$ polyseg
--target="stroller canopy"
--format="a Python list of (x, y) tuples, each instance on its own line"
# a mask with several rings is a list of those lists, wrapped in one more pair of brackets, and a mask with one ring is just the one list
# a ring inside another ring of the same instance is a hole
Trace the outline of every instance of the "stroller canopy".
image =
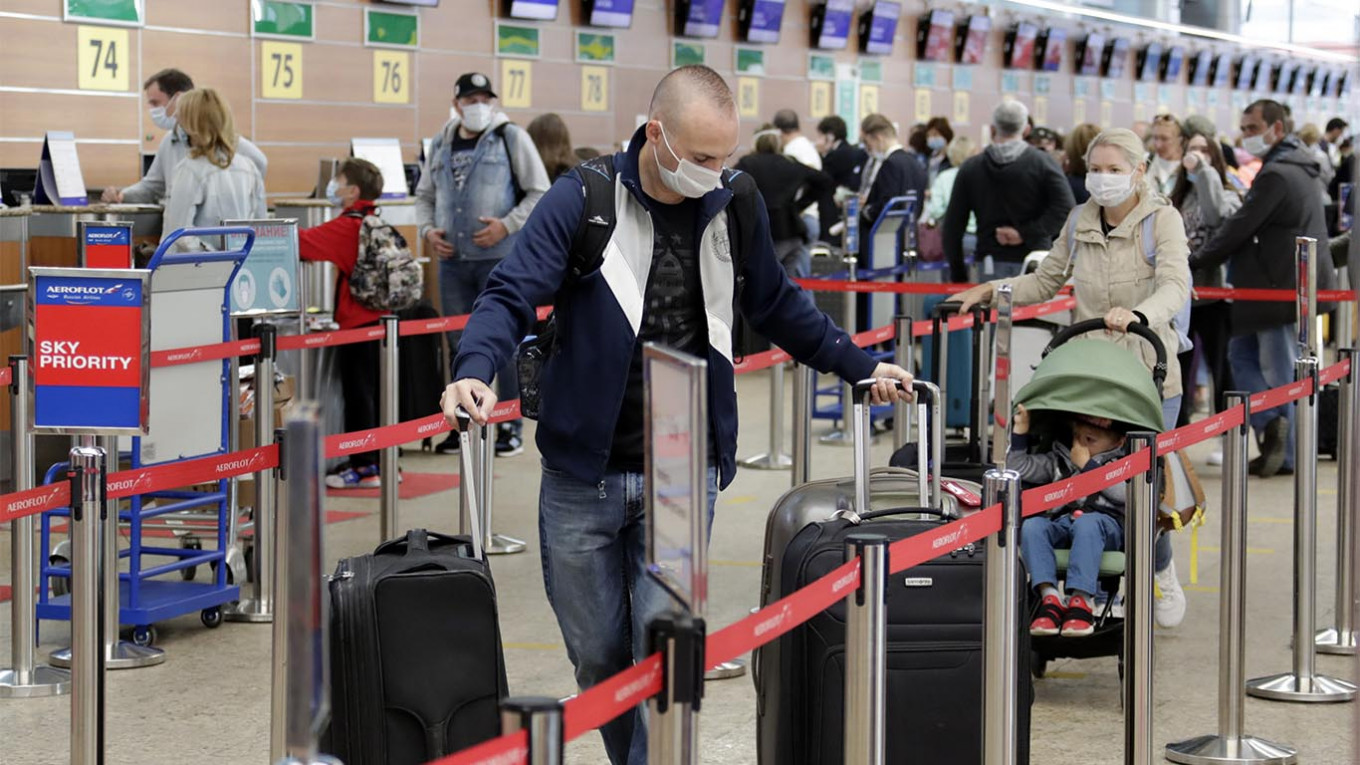
[(1018, 392), (1014, 400), (1032, 412), (1059, 411), (1108, 418), (1137, 430), (1164, 431), (1161, 400), (1150, 371), (1141, 359), (1129, 350), (1114, 343), (1091, 339), (1082, 339), (1065, 343), (1048, 354), (1037, 367), (1031, 381)]

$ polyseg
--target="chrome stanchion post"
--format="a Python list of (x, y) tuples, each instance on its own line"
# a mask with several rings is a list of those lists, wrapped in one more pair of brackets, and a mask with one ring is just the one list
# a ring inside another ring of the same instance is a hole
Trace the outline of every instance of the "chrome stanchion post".
[[(381, 320), (384, 329), (379, 366), (379, 413), (381, 426), (388, 427), (399, 424), (399, 350), (398, 317), (394, 315), (384, 315)], [(379, 459), (379, 472), (381, 480), (380, 497), (380, 523), (382, 540), (396, 539), (401, 534), (398, 516), (400, 479), (398, 461), (398, 447), (394, 445), (380, 450)]]
[(289, 574), (289, 536), (288, 519), (290, 515), (289, 458), (290, 446), (285, 429), (277, 429), (274, 436), (279, 452), (279, 466), (274, 476), (277, 503), (274, 527), (275, 549), (274, 565), (275, 587), (274, 594), (275, 602), (280, 604), (279, 618), (273, 619), (271, 637), (271, 709), (270, 732), (270, 762), (278, 762), (285, 757), (288, 651), (288, 633), (290, 620), (286, 610), (286, 584)]
[(810, 455), (812, 444), (812, 421), (813, 399), (816, 387), (817, 373), (815, 369), (798, 363), (794, 368), (793, 393), (793, 459), (791, 485), (796, 488), (810, 481)]
[(1318, 336), (1313, 318), (1316, 314), (1316, 240), (1308, 237), (1296, 237), (1297, 298), (1296, 303), (1296, 337), (1302, 357), (1295, 361), (1295, 379), (1297, 383), (1311, 382), (1313, 391), (1295, 403), (1295, 494), (1293, 668), (1290, 672), (1254, 679), (1247, 683), (1247, 694), (1271, 700), (1306, 702), (1336, 702), (1354, 700), (1357, 687), (1350, 682), (1316, 673), (1315, 623), (1317, 472), (1317, 416), (1319, 353)]
[(703, 678), (705, 635), (704, 620), (678, 610), (664, 615), (650, 622), (648, 638), (649, 653), (661, 653), (663, 680), (662, 692), (648, 700), (648, 765), (691, 765), (698, 761), (698, 721), (696, 713), (700, 710), (704, 687)]
[[(841, 411), (840, 428), (820, 437), (819, 442), (824, 444), (846, 446), (852, 445), (849, 435), (852, 426), (849, 422), (853, 403), (853, 389), (851, 383), (843, 383), (841, 394)], [(846, 291), (844, 304), (843, 329), (851, 335), (855, 334), (858, 322), (857, 313), (858, 292)], [(853, 283), (857, 281), (857, 260), (848, 250), (842, 260), (848, 270), (847, 281)]]
[(1356, 516), (1351, 510), (1356, 498), (1351, 495), (1352, 474), (1359, 469), (1355, 463), (1360, 456), (1351, 450), (1353, 422), (1353, 405), (1352, 394), (1357, 376), (1356, 357), (1351, 347), (1347, 345), (1338, 349), (1339, 358), (1352, 360), (1351, 374), (1341, 379), (1338, 394), (1338, 423), (1337, 558), (1334, 619), (1335, 626), (1318, 632), (1315, 643), (1317, 652), (1328, 654), (1353, 655), (1357, 653), (1357, 636), (1355, 628), (1355, 614), (1351, 608), (1356, 596), (1355, 581), (1352, 574), (1353, 564), (1351, 558), (1356, 536)]
[(1245, 635), (1246, 594), (1245, 569), (1247, 541), (1247, 494), (1249, 426), (1248, 417), (1249, 395), (1241, 392), (1226, 393), (1226, 410), (1241, 408), (1244, 413), (1242, 424), (1225, 436), (1221, 503), (1222, 507), (1219, 652), (1218, 733), (1166, 745), (1165, 756), (1169, 761), (1186, 765), (1291, 765), (1297, 761), (1297, 753), (1293, 747), (1249, 736), (1244, 733)]
[[(914, 375), (915, 340), (912, 331), (913, 322), (911, 316), (899, 315), (894, 318), (895, 334), (894, 363)], [(911, 433), (912, 401), (897, 401), (894, 406), (893, 435), (894, 450), (900, 450), (907, 442)]]
[(513, 733), (523, 730), (527, 731), (527, 752), (526, 765), (561, 765), (563, 761), (564, 743), (563, 706), (561, 701), (548, 697), (514, 697), (501, 701), (501, 715), (502, 735)]
[(94, 436), (80, 436), (78, 445), (70, 451), (72, 568), (71, 612), (72, 645), (71, 656), (72, 682), (70, 729), (70, 760), (73, 765), (102, 765), (104, 758), (105, 667), (103, 603), (105, 596), (101, 574), (101, 530), (107, 519), (105, 454), (96, 444)]
[[(70, 673), (65, 670), (38, 663), (36, 658), (35, 577), (36, 563), (34, 549), (34, 517), (27, 516), (11, 521), (11, 669), (0, 671), (0, 698), (32, 698), (70, 693)], [(11, 398), (12, 470), (14, 491), (20, 492), (34, 488), (33, 437), (28, 427), (30, 401), (28, 397), (28, 361), (27, 356), (10, 356), (11, 379), (10, 394)]]
[(1134, 455), (1146, 449), (1150, 455), (1149, 469), (1129, 479), (1127, 487), (1126, 539), (1126, 617), (1124, 627), (1125, 670), (1123, 685), (1125, 722), (1124, 739), (1124, 762), (1128, 765), (1149, 765), (1153, 760), (1153, 654), (1155, 514), (1158, 506), (1158, 462), (1156, 452), (1156, 434), (1141, 431), (1128, 434), (1129, 452)]
[(1021, 518), (1020, 474), (1004, 468), (988, 470), (985, 477), (983, 506), (988, 508), (1000, 502), (1002, 515), (1001, 530), (986, 539), (984, 562), (985, 591), (984, 598), (984, 724), (983, 728), (984, 760), (988, 765), (1018, 765), (1018, 680), (1020, 612), (1025, 584), (1020, 577), (1019, 534)]
[[(860, 560), (860, 586), (847, 596), (844, 705), (845, 726), (844, 739), (844, 762), (860, 765), (883, 765), (886, 761), (886, 587), (889, 568), (887, 538), (876, 534), (852, 534), (845, 538), (845, 560)], [(863, 507), (856, 507), (857, 512), (864, 512)]]
[[(254, 510), (254, 553), (250, 564), (251, 596), (223, 610), (226, 621), (261, 623), (272, 622), (274, 613), (275, 516), (276, 490), (273, 467), (255, 473), (254, 478), (256, 496)], [(273, 446), (275, 395), (274, 384), (277, 347), (277, 329), (273, 324), (262, 323), (255, 326), (255, 334), (261, 345), (255, 360), (255, 440), (257, 447)]]
[(783, 429), (785, 373), (784, 363), (780, 363), (770, 367), (770, 400), (769, 451), (741, 460), (739, 464), (745, 467), (763, 470), (783, 470), (792, 468), (792, 458), (783, 449)]
[(493, 522), (495, 442), (495, 425), (488, 423), (487, 427), (481, 428), (480, 457), (477, 467), (479, 475), (479, 485), (478, 508), (481, 513), (481, 528), (483, 536), (483, 548), (487, 554), (498, 555), (514, 554), (524, 552), (528, 545), (522, 540), (493, 532)]

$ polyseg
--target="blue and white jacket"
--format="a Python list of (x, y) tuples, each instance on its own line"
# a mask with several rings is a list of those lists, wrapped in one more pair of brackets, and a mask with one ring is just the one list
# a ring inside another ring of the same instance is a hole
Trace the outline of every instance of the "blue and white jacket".
[[(508, 257), (495, 268), (477, 301), (459, 345), (453, 378), (477, 378), (487, 383), (506, 363), (535, 322), (535, 307), (556, 302), (558, 348), (542, 370), (540, 415), (536, 442), (547, 463), (583, 481), (598, 482), (606, 471), (642, 315), (654, 246), (652, 220), (638, 174), (638, 156), (646, 140), (640, 128), (626, 151), (615, 155), (615, 202), (617, 223), (600, 268), (567, 285), (569, 250), (584, 207), (584, 187), (576, 169), (560, 178), (535, 208)], [(877, 365), (788, 278), (774, 253), (765, 207), (760, 203), (753, 250), (742, 257), (745, 275), (739, 310), (754, 328), (803, 363), (851, 381), (869, 377)], [(734, 478), (738, 424), (733, 364), (734, 286), (731, 239), (724, 212), (734, 193), (722, 187), (702, 197), (698, 222), (700, 275), (708, 326), (708, 404), (722, 488)]]

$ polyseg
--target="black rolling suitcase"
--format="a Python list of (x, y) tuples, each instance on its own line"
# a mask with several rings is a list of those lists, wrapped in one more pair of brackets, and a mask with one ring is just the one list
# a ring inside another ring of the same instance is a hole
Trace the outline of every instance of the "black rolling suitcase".
[[(890, 577), (887, 600), (887, 762), (920, 765), (982, 765), (983, 601), (984, 592), (983, 549), (970, 545)], [(844, 560), (844, 538), (852, 533), (870, 531), (897, 540), (936, 528), (952, 510), (951, 497), (923, 502), (913, 492), (916, 474), (892, 469), (870, 472), (871, 512), (856, 515), (836, 512), (853, 504), (854, 481), (835, 479), (814, 482), (788, 492), (773, 509), (767, 522), (761, 606), (782, 598), (838, 567)], [(752, 664), (757, 693), (758, 762), (762, 765), (840, 765), (843, 761), (845, 608), (841, 602), (757, 651)], [(1028, 624), (1019, 625), (1019, 762), (1028, 763), (1032, 687)], [(855, 460), (868, 461), (866, 445), (855, 444)], [(906, 507), (896, 503), (903, 499), (918, 500)]]
[(1340, 383), (1332, 383), (1323, 388), (1318, 400), (1318, 456), (1328, 456), (1336, 460), (1339, 456), (1338, 443), (1339, 401)]
[[(470, 536), (449, 536), (414, 528), (403, 538), (383, 542), (373, 554), (342, 560), (330, 582), (331, 725), (322, 742), (322, 749), (348, 765), (421, 765), (500, 734), (499, 702), (508, 694), (494, 583), (479, 541), (481, 537), (474, 508)], [(461, 449), (464, 477), (473, 475), (469, 444), (465, 432)]]

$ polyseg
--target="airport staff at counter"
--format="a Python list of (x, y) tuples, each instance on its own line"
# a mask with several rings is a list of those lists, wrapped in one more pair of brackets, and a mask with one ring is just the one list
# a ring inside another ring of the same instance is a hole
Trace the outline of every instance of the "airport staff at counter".
[[(188, 155), (190, 149), (188, 136), (176, 119), (176, 107), (181, 93), (194, 89), (194, 83), (188, 75), (176, 68), (160, 70), (144, 82), (144, 91), (152, 122), (158, 127), (168, 131), (159, 145), (152, 163), (142, 180), (121, 190), (111, 187), (104, 190), (101, 197), (104, 202), (121, 203), (155, 203), (170, 196), (174, 182), (175, 170)], [(258, 147), (245, 137), (239, 136), (235, 151), (253, 164), (262, 178), (266, 175), (268, 160)]]

